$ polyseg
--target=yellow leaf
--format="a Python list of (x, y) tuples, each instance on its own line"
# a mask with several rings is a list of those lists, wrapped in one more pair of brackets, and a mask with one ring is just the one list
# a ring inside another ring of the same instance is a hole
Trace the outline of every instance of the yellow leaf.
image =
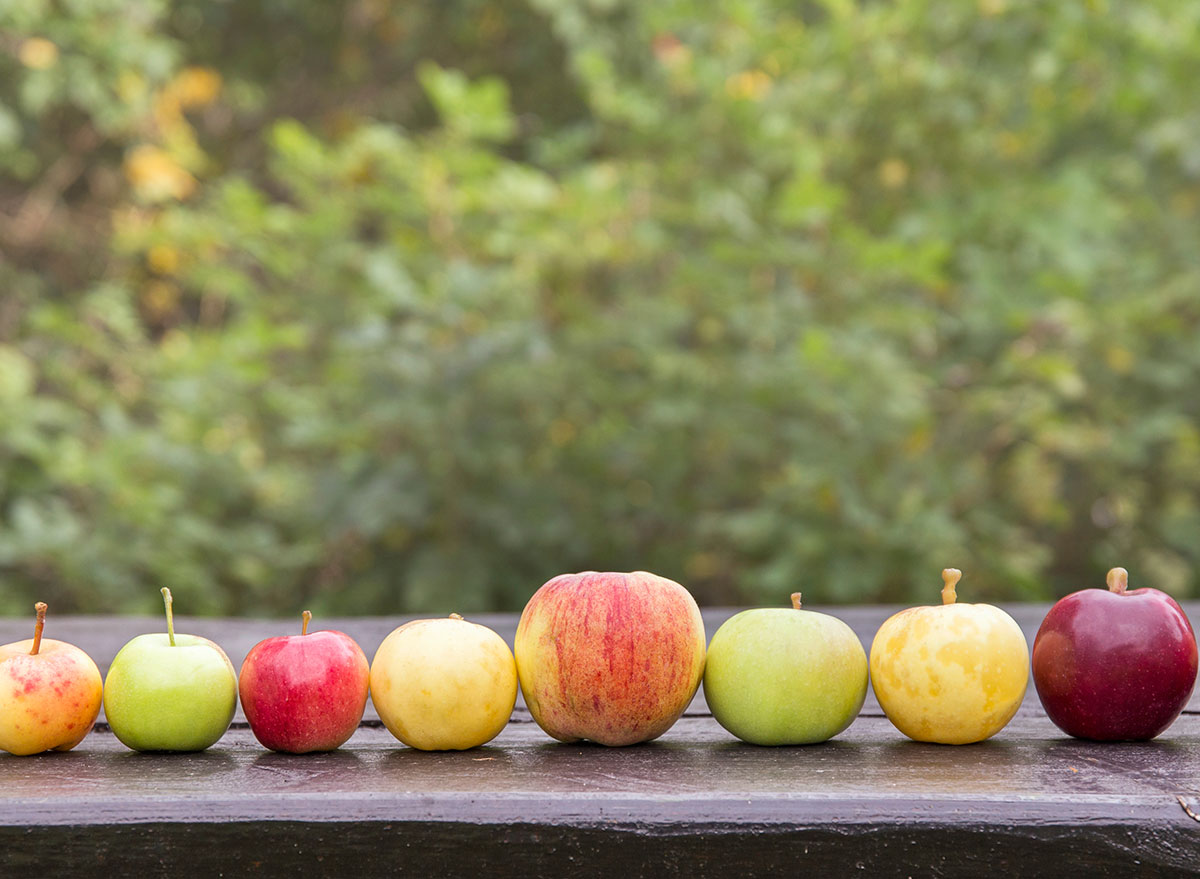
[(903, 160), (896, 158), (890, 158), (880, 163), (878, 170), (878, 175), (881, 182), (886, 188), (895, 189), (902, 187), (908, 180), (910, 171), (909, 166)]
[(702, 579), (714, 576), (721, 569), (721, 559), (714, 553), (702, 551), (690, 557), (685, 564), (689, 576), (698, 579)]
[(1130, 372), (1134, 365), (1134, 355), (1128, 349), (1118, 345), (1108, 347), (1105, 351), (1105, 360), (1112, 371), (1121, 374), (1126, 374)]
[(818, 507), (823, 511), (827, 513), (835, 513), (840, 507), (840, 503), (835, 489), (831, 484), (825, 483), (818, 488), (815, 499)]
[(729, 95), (738, 99), (758, 101), (762, 100), (770, 89), (772, 82), (770, 76), (762, 70), (754, 70), (752, 71), (744, 71), (729, 77), (726, 82), (726, 90)]
[(568, 444), (577, 436), (577, 430), (574, 424), (564, 419), (557, 419), (550, 424), (549, 433), (550, 439), (553, 445), (560, 447)]
[(187, 334), (177, 329), (172, 329), (165, 334), (160, 344), (161, 349), (166, 357), (171, 360), (179, 360), (186, 356), (191, 348), (191, 341)]
[(232, 443), (232, 439), (227, 430), (223, 427), (218, 425), (211, 428), (205, 432), (202, 438), (202, 443), (205, 449), (214, 454), (222, 454), (228, 451), (231, 447)]
[(221, 74), (211, 68), (197, 67), (189, 67), (180, 72), (170, 87), (180, 107), (193, 107), (206, 105), (213, 102), (219, 94), (222, 86)]
[(914, 457), (925, 453), (931, 446), (933, 434), (928, 425), (919, 425), (904, 440), (904, 449), (909, 457)]
[(169, 245), (158, 244), (149, 248), (145, 258), (149, 268), (156, 273), (164, 275), (170, 275), (175, 273), (179, 265), (179, 255), (177, 250)]
[(154, 280), (146, 284), (141, 293), (140, 300), (143, 307), (152, 319), (161, 321), (174, 313), (179, 303), (179, 291), (174, 285), (163, 281)]
[(197, 184), (196, 179), (167, 153), (158, 147), (148, 144), (143, 144), (133, 149), (128, 155), (125, 162), (125, 175), (139, 196), (151, 201), (161, 201), (171, 198), (182, 200), (193, 192)]
[(146, 96), (148, 89), (146, 80), (140, 73), (130, 70), (125, 70), (118, 77), (116, 87), (117, 94), (125, 103), (131, 103), (142, 100)]
[(265, 460), (264, 452), (260, 446), (252, 442), (244, 445), (240, 448), (237, 454), (238, 461), (244, 470), (253, 471), (261, 469)]
[(19, 48), (18, 57), (21, 63), (28, 68), (36, 70), (44, 70), (54, 66), (59, 58), (59, 49), (54, 43), (46, 39), (38, 37), (33, 37), (24, 41)]
[(483, 332), (487, 329), (488, 323), (487, 318), (479, 312), (475, 311), (470, 311), (463, 317), (462, 324), (463, 329), (467, 334), (477, 335)]
[(997, 136), (996, 140), (999, 153), (1007, 158), (1013, 158), (1019, 156), (1025, 149), (1025, 139), (1018, 133), (1011, 131), (1002, 131)]
[(702, 342), (711, 344), (720, 340), (725, 335), (725, 326), (720, 320), (711, 316), (702, 319), (697, 326), (697, 334)]

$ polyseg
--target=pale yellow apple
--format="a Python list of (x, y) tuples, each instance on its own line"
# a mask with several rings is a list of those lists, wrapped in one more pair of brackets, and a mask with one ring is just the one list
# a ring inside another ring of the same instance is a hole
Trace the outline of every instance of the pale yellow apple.
[(370, 670), (370, 697), (384, 725), (404, 744), (423, 750), (464, 750), (485, 744), (502, 731), (511, 716), (517, 693), (517, 671), (513, 654), (502, 638), (490, 628), (465, 621), (456, 614), (448, 618), (413, 621), (397, 628), (384, 639), (373, 659)]
[(1029, 650), (1022, 631), (1013, 618), (997, 607), (985, 604), (956, 604), (955, 586), (962, 573), (950, 568), (944, 572), (943, 605), (905, 609), (888, 619), (877, 632), (870, 653), (870, 676), (875, 693), (888, 719), (905, 735), (917, 741), (962, 745), (983, 740), (1000, 731), (1016, 713), (1023, 699), (1029, 676)]

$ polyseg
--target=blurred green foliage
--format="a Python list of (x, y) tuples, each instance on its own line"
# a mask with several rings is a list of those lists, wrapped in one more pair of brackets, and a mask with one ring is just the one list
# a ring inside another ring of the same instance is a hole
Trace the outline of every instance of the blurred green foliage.
[(860, 2), (489, 0), (415, 4), (368, 0), (25, 0), (0, 7), (0, 610), (23, 608), (37, 595), (62, 612), (147, 610), (167, 583), (190, 613), (518, 609), (537, 586), (562, 570), (646, 568), (682, 581), (706, 603), (783, 603), (798, 588), (809, 602), (936, 601), (941, 566), (962, 566), (964, 599), (1045, 598), (1102, 582), (1108, 565), (1126, 564), (1135, 583), (1196, 595), (1200, 532), (1200, 2), (1176, 0), (1047, 4), (1024, 0)]

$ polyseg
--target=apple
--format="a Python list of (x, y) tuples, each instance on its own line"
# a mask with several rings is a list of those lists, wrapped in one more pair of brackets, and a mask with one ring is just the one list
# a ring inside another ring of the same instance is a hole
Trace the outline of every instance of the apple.
[(254, 645), (243, 662), (238, 681), (240, 699), (251, 730), (261, 744), (271, 750), (297, 754), (333, 750), (345, 743), (359, 726), (368, 697), (369, 665), (364, 652), (354, 640), (342, 632), (327, 630), (307, 633), (312, 614), (306, 610), (302, 614), (302, 634), (269, 638)]
[(653, 740), (668, 730), (688, 707), (700, 683), (705, 667), (705, 631), (699, 610), (691, 594), (678, 583), (648, 572), (607, 573), (591, 572), (559, 575), (545, 584), (531, 597), (521, 616), (515, 638), (515, 655), (522, 691), (534, 720), (552, 737), (566, 743), (584, 739), (608, 746), (620, 746)]
[(381, 643), (370, 666), (370, 689), (372, 701), (386, 728), (405, 745), (422, 750), (463, 750), (483, 745), (501, 733), (511, 716), (517, 695), (517, 674), (512, 652), (502, 638), (490, 628), (464, 620), (459, 614), (451, 614), (448, 618), (416, 620), (396, 628)]
[(76, 746), (92, 729), (101, 705), (102, 680), (96, 664), (83, 650), (71, 644), (42, 637), (47, 607), (42, 601), (35, 604), (36, 619), (33, 639), (0, 646), (0, 749), (21, 756), (52, 750), (66, 751)]
[(1150, 740), (1168, 728), (1187, 704), (1197, 677), (1197, 644), (1187, 616), (1173, 598), (1151, 587), (1128, 591), (1128, 574), (1124, 568), (1113, 568), (1107, 575), (1108, 590), (1092, 588), (1075, 592), (1059, 600), (1046, 615), (1035, 638), (1032, 657), (1032, 674), (1037, 691), (1049, 718), (1068, 735), (1097, 741)]
[(741, 611), (721, 625), (709, 644), (703, 681), (706, 702), (719, 724), (741, 740), (758, 745), (793, 745), (823, 742), (845, 730), (853, 721), (864, 703), (868, 682), (868, 661), (863, 646), (851, 628), (833, 616), (801, 609), (801, 593), (792, 594), (792, 608), (764, 608)]
[(1000, 731), (1020, 708), (1029, 677), (1029, 651), (1020, 626), (1005, 611), (988, 604), (957, 604), (955, 587), (962, 573), (955, 569), (943, 570), (942, 606), (908, 608), (892, 616), (879, 628), (870, 650), (870, 672), (873, 689), (888, 719), (905, 735), (917, 741), (959, 744), (981, 741)]
[(225, 651), (205, 637), (174, 633), (171, 592), (165, 586), (162, 590), (167, 616), (167, 633), (144, 634), (134, 638), (121, 648), (111, 664), (104, 686), (104, 706), (107, 720), (114, 735), (129, 748), (139, 751), (201, 751), (214, 744), (228, 728), (237, 705), (237, 677)]

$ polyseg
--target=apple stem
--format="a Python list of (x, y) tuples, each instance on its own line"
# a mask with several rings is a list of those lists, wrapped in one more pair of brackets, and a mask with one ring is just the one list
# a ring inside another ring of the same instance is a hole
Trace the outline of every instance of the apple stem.
[(306, 635), (308, 626), (312, 618), (312, 613), (308, 610), (304, 610), (302, 613), (302, 635)]
[(45, 622), (45, 617), (47, 610), (47, 605), (43, 602), (37, 602), (35, 605), (36, 619), (32, 648), (29, 655), (37, 655), (39, 651)]
[(793, 609), (800, 610), (802, 607), (802, 600), (801, 602), (802, 593), (796, 592), (791, 594), (791, 602)]
[(174, 637), (173, 616), (173, 597), (168, 587), (162, 587), (161, 591), (164, 600), (167, 623), (169, 642), (170, 646), (176, 646)]
[(942, 575), (944, 586), (941, 593), (943, 605), (952, 605), (957, 601), (956, 586), (961, 578), (962, 574), (961, 570), (953, 568), (947, 568), (942, 571)]
[(1115, 567), (1108, 572), (1106, 580), (1109, 591), (1118, 594), (1124, 594), (1128, 586), (1128, 573), (1126, 569), (1122, 567)]
[(461, 620), (464, 618), (460, 614), (456, 613), (451, 613), (449, 616), (450, 619)]

